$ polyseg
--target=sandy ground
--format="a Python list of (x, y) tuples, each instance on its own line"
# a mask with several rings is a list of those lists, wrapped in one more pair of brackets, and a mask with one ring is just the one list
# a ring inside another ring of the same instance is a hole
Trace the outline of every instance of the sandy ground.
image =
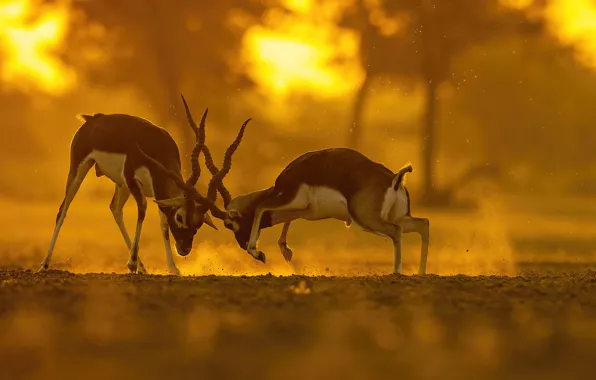
[[(20, 203), (1, 199), (0, 234), (0, 379), (285, 379), (542, 379), (589, 378), (595, 372), (596, 322), (596, 199), (495, 199), (473, 212), (436, 212), (417, 210), (415, 214), (431, 218), (431, 242), (427, 276), (416, 277), (420, 246), (418, 236), (404, 236), (404, 276), (383, 275), (391, 272), (391, 244), (375, 235), (347, 228), (340, 222), (297, 222), (288, 236), (295, 255), (291, 265), (284, 262), (276, 246), (279, 228), (264, 231), (259, 244), (267, 253), (267, 265), (263, 265), (238, 248), (229, 232), (202, 229), (196, 238), (192, 255), (174, 258), (184, 277), (164, 276), (166, 265), (155, 209), (150, 210), (143, 232), (140, 254), (152, 275), (126, 275), (127, 250), (108, 209), (109, 197), (90, 198), (83, 195), (72, 207), (55, 250), (50, 273), (35, 274), (47, 249), (59, 201), (52, 203)], [(134, 225), (134, 205), (129, 204), (125, 212), (129, 229)]]
[(571, 273), (529, 274), (521, 276), (387, 276), (341, 277), (213, 276), (187, 277), (104, 274), (74, 274), (57, 270), (42, 274), (20, 270), (1, 270), (0, 275), (0, 371), (4, 379), (87, 379), (128, 378), (161, 379), (165, 378), (190, 379), (390, 379), (550, 379), (589, 378), (595, 372), (594, 351), (596, 344), (596, 271), (584, 270)]

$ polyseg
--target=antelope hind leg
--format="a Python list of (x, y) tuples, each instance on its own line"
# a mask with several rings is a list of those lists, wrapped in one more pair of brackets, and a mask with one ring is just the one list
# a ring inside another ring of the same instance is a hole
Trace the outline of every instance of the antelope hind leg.
[(76, 167), (72, 166), (68, 176), (65, 195), (64, 199), (60, 207), (57, 215), (55, 227), (48, 251), (43, 261), (39, 270), (40, 272), (49, 268), (53, 251), (61, 228), (64, 222), (68, 210), (82, 183), (89, 171), (95, 163), (92, 159), (86, 159)]
[(402, 270), (402, 239), (403, 227), (399, 224), (392, 223), (383, 219), (378, 209), (377, 205), (382, 203), (382, 194), (372, 194), (362, 191), (352, 197), (348, 204), (348, 209), (353, 222), (365, 231), (389, 238), (393, 241), (393, 274), (401, 274)]
[(429, 244), (430, 232), (430, 224), (428, 218), (415, 218), (417, 217), (406, 216), (400, 220), (400, 225), (402, 225), (404, 233), (409, 233), (413, 232), (418, 233), (421, 237), (421, 252), (419, 269), (418, 274), (423, 276), (426, 272), (426, 268)]

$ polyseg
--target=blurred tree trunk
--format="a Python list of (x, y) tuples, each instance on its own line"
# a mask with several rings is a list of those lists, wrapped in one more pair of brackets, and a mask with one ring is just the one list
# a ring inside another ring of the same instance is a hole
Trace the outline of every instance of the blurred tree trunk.
[(166, 123), (176, 122), (175, 113), (170, 109), (177, 104), (174, 100), (178, 91), (178, 71), (175, 63), (171, 61), (172, 52), (168, 43), (165, 39), (166, 35), (162, 30), (169, 30), (169, 23), (167, 17), (167, 13), (162, 8), (159, 1), (152, 0), (147, 3), (149, 23), (150, 25), (147, 31), (147, 45), (151, 50), (156, 70), (157, 80), (162, 86), (156, 90), (163, 93), (162, 97), (165, 108), (157, 110), (163, 119), (161, 122)]
[(157, 90), (162, 92), (162, 96), (158, 96), (162, 101), (157, 103), (158, 108), (156, 111), (158, 115), (160, 125), (165, 127), (170, 126), (174, 126), (178, 131), (177, 135), (181, 140), (179, 147), (182, 158), (182, 163), (183, 169), (186, 165), (186, 161), (184, 157), (190, 154), (194, 137), (190, 128), (185, 128), (184, 115), (181, 106), (181, 101), (179, 87), (179, 69), (176, 64), (172, 59), (174, 55), (172, 51), (172, 44), (167, 39), (167, 34), (162, 31), (167, 30), (174, 30), (170, 26), (167, 9), (163, 9), (163, 2), (154, 0), (148, 2), (148, 16), (151, 22), (148, 32), (148, 45), (152, 51), (154, 62), (156, 69), (157, 83), (161, 84)]
[(423, 172), (422, 198), (424, 203), (431, 203), (435, 197), (436, 190), (433, 183), (435, 166), (434, 168), (436, 141), (436, 129), (437, 109), (438, 105), (437, 98), (437, 92), (438, 82), (435, 80), (428, 80), (426, 87), (426, 100), (422, 132), (422, 136), (423, 145), (422, 150)]
[(358, 90), (353, 104), (352, 119), (347, 138), (349, 148), (357, 149), (362, 139), (362, 127), (364, 115), (364, 109), (369, 93), (371, 78), (369, 74), (366, 75)]

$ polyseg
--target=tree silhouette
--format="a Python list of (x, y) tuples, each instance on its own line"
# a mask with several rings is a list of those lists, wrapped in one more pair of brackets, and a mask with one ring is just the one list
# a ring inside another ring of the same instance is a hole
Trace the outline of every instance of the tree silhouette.
[[(543, 31), (541, 20), (527, 18), (525, 13), (502, 6), (499, 0), (487, 0), (483, 1), (467, 0), (434, 1), (428, 0), (403, 0), (399, 1), (379, 0), (375, 3), (359, 0), (346, 14), (341, 25), (361, 31), (360, 54), (366, 77), (356, 95), (353, 107), (352, 123), (350, 127), (349, 146), (356, 148), (361, 137), (363, 112), (371, 80), (375, 77), (383, 75), (396, 76), (420, 81), (425, 86), (425, 108), (421, 131), (423, 168), (422, 202), (429, 204), (438, 204), (448, 202), (448, 198), (434, 186), (435, 170), (434, 166), (437, 143), (438, 89), (441, 84), (454, 79), (452, 72), (452, 61), (456, 56), (470, 47), (484, 42), (491, 38), (502, 37), (510, 33), (535, 33)], [(384, 31), (379, 25), (379, 15), (396, 23), (397, 27), (391, 32)], [(538, 3), (534, 6), (543, 6)]]
[[(185, 123), (180, 101), (180, 92), (184, 93), (197, 104), (226, 109), (228, 100), (237, 90), (252, 85), (252, 81), (245, 75), (239, 66), (239, 56), (244, 31), (253, 24), (258, 22), (264, 7), (259, 0), (222, 0), (214, 2), (202, 2), (183, 0), (168, 3), (157, 0), (102, 0), (98, 1), (77, 1), (72, 4), (79, 16), (73, 19), (66, 59), (79, 70), (90, 83), (110, 89), (121, 86), (131, 86), (137, 89), (153, 107), (161, 125), (174, 125), (182, 127), (178, 134), (189, 139), (194, 138)], [(90, 47), (102, 51), (103, 60), (88, 59)]]

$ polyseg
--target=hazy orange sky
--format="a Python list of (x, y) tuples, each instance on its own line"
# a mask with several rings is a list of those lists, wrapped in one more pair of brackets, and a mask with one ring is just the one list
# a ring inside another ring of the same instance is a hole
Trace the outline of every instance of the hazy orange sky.
[(4, 81), (27, 88), (32, 88), (54, 94), (59, 94), (71, 88), (74, 84), (74, 75), (54, 56), (54, 50), (59, 47), (64, 41), (69, 14), (66, 4), (47, 7), (43, 12), (41, 17), (31, 23), (26, 23), (27, 19), (31, 13), (32, 0), (0, 0), (0, 47), (6, 54), (7, 59), (3, 63), (1, 77)]
[[(285, 0), (286, 6), (295, 11), (295, 15), (285, 15), (273, 9), (266, 14), (265, 26), (255, 26), (246, 33), (244, 56), (249, 71), (260, 85), (263, 91), (277, 97), (296, 91), (307, 92), (320, 97), (340, 96), (352, 92), (357, 86), (362, 77), (357, 57), (358, 35), (338, 29), (334, 24), (346, 0), (329, 0), (320, 5), (314, 0)], [(76, 75), (55, 57), (54, 52), (64, 41), (69, 14), (67, 0), (45, 7), (40, 18), (31, 23), (25, 23), (31, 12), (34, 0), (0, 0), (0, 47), (7, 58), (3, 64), (0, 74), (4, 82), (26, 89), (60, 95), (76, 85)], [(590, 0), (554, 0), (548, 11), (548, 17), (552, 29), (561, 40), (577, 46), (582, 60), (596, 68), (596, 4)], [(533, 0), (503, 0), (507, 3), (522, 6)], [(348, 65), (340, 66), (331, 63), (338, 57), (347, 58)], [(368, 5), (373, 8), (378, 0), (369, 0)], [(380, 15), (373, 13), (374, 18), (379, 19)], [(387, 21), (385, 26), (395, 26)]]

